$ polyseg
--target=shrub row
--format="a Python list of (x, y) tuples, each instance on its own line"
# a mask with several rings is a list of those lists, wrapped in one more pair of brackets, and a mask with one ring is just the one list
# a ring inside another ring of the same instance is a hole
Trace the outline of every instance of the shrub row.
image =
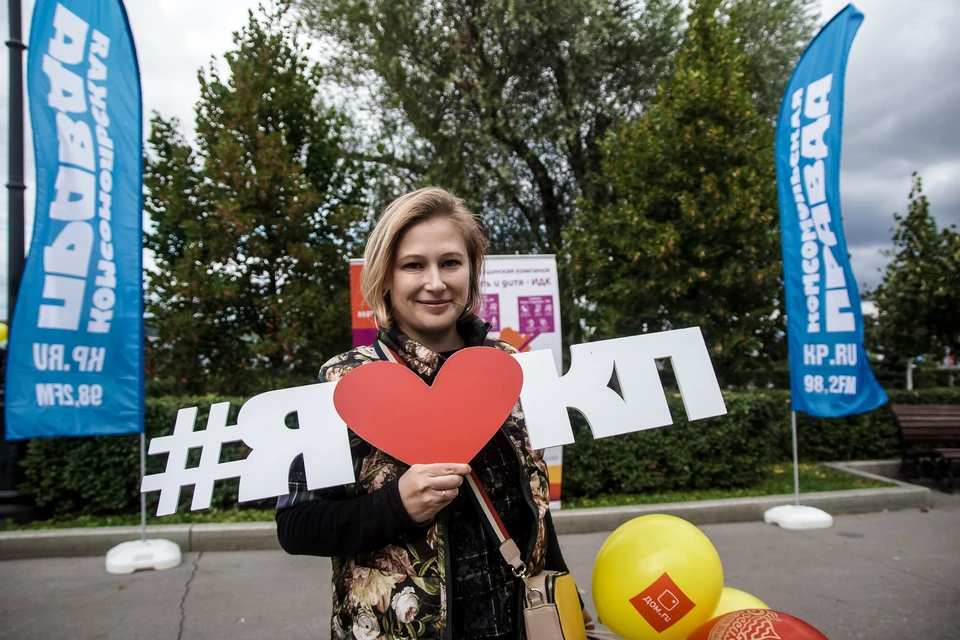
[[(594, 441), (584, 421), (574, 412), (576, 443), (564, 449), (564, 496), (590, 496), (608, 492), (632, 492), (747, 487), (760, 481), (768, 464), (792, 459), (789, 391), (725, 392), (728, 414), (723, 417), (687, 423), (679, 394), (667, 393), (675, 426)], [(30, 440), (23, 463), (26, 481), (20, 489), (35, 496), (36, 504), (51, 515), (132, 513), (139, 508), (139, 436), (86, 437)], [(866, 414), (840, 419), (817, 419), (801, 414), (798, 420), (798, 444), (802, 462), (897, 457), (896, 427), (888, 409), (882, 408)], [(234, 424), (242, 399), (207, 396), (147, 398), (146, 419), (148, 439), (171, 433), (180, 407), (199, 406), (198, 425), (203, 425), (211, 403), (227, 401), (231, 402), (229, 424)], [(914, 391), (888, 391), (892, 402), (922, 404), (960, 404), (960, 388), (937, 388)], [(211, 506), (225, 508), (236, 506), (237, 480), (217, 483)], [(225, 445), (220, 461), (241, 458), (246, 454), (241, 444)], [(147, 456), (147, 473), (160, 472), (165, 464), (164, 456)], [(181, 510), (188, 510), (193, 491), (186, 487), (181, 494)], [(148, 495), (148, 510), (155, 513), (156, 493)], [(273, 501), (264, 501), (252, 507), (269, 507)], [(193, 451), (191, 464), (195, 465), (200, 451)]]
[[(26, 454), (21, 462), (25, 479), (19, 490), (33, 495), (42, 515), (57, 516), (71, 514), (105, 515), (136, 512), (139, 508), (140, 435), (37, 439), (29, 441)], [(205, 426), (210, 406), (218, 402), (231, 402), (228, 424), (234, 424), (243, 399), (211, 396), (147, 398), (145, 410), (146, 440), (172, 433), (178, 409), (192, 406), (198, 407), (197, 428)], [(223, 508), (236, 507), (238, 480), (217, 482), (211, 506)], [(223, 447), (221, 461), (242, 458), (245, 454), (241, 444), (228, 444)], [(147, 474), (162, 472), (166, 462), (164, 455), (146, 457)], [(188, 510), (192, 494), (192, 487), (182, 489), (179, 511)], [(147, 511), (155, 514), (159, 493), (147, 493)], [(200, 450), (192, 450), (187, 458), (190, 466), (198, 464)]]
[[(721, 374), (720, 381), (723, 388), (732, 390), (755, 389), (790, 389), (790, 372), (786, 362), (769, 369), (745, 370), (731, 370)], [(946, 387), (954, 383), (960, 382), (960, 373), (938, 368), (936, 364), (928, 361), (917, 365), (913, 372), (913, 384), (915, 389), (931, 389), (937, 387)], [(889, 358), (883, 361), (874, 361), (870, 363), (870, 368), (881, 387), (888, 390), (900, 390), (905, 388), (906, 378), (906, 361)]]
[[(679, 393), (667, 394), (674, 426), (593, 441), (583, 421), (579, 419), (575, 431), (577, 443), (564, 449), (563, 493), (567, 496), (590, 496), (612, 492), (632, 493), (654, 491), (747, 487), (757, 483), (770, 463), (792, 460), (790, 393), (784, 390), (724, 392), (728, 413), (722, 417), (687, 423)], [(897, 430), (891, 413), (885, 406), (868, 413), (844, 418), (820, 419), (798, 413), (798, 448), (802, 462), (894, 458), (899, 455)], [(928, 404), (960, 404), (960, 388), (943, 387), (916, 391), (888, 390), (891, 403)]]

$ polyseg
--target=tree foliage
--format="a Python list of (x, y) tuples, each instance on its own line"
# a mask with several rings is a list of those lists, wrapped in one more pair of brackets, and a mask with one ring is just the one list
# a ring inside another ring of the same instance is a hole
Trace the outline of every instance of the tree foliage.
[(351, 228), (363, 215), (359, 174), (344, 158), (344, 117), (318, 100), (319, 70), (308, 62), (281, 9), (270, 14), (250, 15), (250, 22), (234, 36), (235, 48), (224, 55), (227, 73), (222, 75), (214, 63), (200, 73), (201, 97), (197, 107), (197, 151), (177, 132), (177, 123), (154, 116), (145, 179), (149, 194), (145, 203), (155, 227), (146, 237), (147, 248), (153, 251), (156, 269), (148, 275), (148, 322), (157, 332), (147, 351), (150, 376), (172, 382), (175, 392), (245, 393), (313, 379), (321, 362), (350, 345), (349, 287), (347, 258), (355, 241)]
[[(608, 193), (595, 190), (593, 176), (602, 171), (601, 141), (618, 122), (635, 119), (649, 106), (658, 83), (669, 74), (682, 37), (683, 0), (454, 0), (294, 0), (310, 30), (334, 53), (327, 66), (337, 72), (340, 83), (366, 98), (375, 125), (365, 157), (384, 165), (384, 172), (399, 176), (399, 189), (430, 183), (450, 188), (482, 213), (491, 236), (493, 252), (555, 253), (566, 263), (563, 240), (580, 196), (599, 203)], [(790, 71), (813, 27), (809, 0), (731, 0), (725, 18), (748, 53), (748, 86), (763, 115), (774, 118)], [(561, 305), (568, 338), (575, 338), (574, 305)], [(568, 300), (567, 270), (561, 269), (561, 295)]]
[(652, 95), (657, 82), (667, 70), (678, 39), (681, 5), (673, 0), (649, 0), (642, 9), (620, 0), (454, 0), (434, 3), (422, 0), (301, 0), (297, 2), (312, 33), (334, 43), (335, 57), (329, 66), (340, 70), (344, 84), (370, 88), (386, 136), (379, 141), (381, 158), (408, 171), (413, 182), (434, 183), (454, 190), (485, 213), (496, 251), (560, 252), (561, 231), (569, 219), (573, 200), (591, 172), (600, 168), (597, 140), (616, 120), (636, 112)]
[(936, 220), (930, 215), (929, 202), (922, 192), (922, 181), (915, 171), (906, 215), (894, 214), (896, 225), (893, 231), (894, 248), (884, 253), (892, 259), (886, 269), (883, 279), (871, 296), (876, 304), (878, 313), (874, 336), (885, 355), (905, 359), (927, 354), (941, 356), (945, 347), (950, 347), (955, 354), (960, 343), (960, 235), (951, 228), (938, 230)]
[(745, 54), (747, 85), (754, 96), (759, 113), (770, 121), (775, 122), (786, 85), (803, 50), (815, 33), (817, 17), (815, 0), (727, 0), (724, 11), (729, 17), (729, 24), (737, 34), (736, 39)]
[(610, 194), (599, 202), (584, 199), (567, 237), (571, 251), (571, 284), (585, 312), (585, 321), (601, 338), (692, 326), (701, 326), (719, 375), (735, 367), (759, 367), (782, 354), (783, 321), (778, 309), (782, 282), (772, 125), (758, 112), (750, 90), (746, 58), (717, 0), (693, 2), (686, 39), (678, 55), (674, 74), (660, 85), (656, 99), (640, 120), (622, 125), (607, 138), (597, 188)]
[[(496, 252), (556, 253), (561, 263), (561, 296), (571, 299), (568, 277), (574, 263), (563, 239), (577, 234), (571, 224), (579, 198), (602, 208), (612, 203), (613, 189), (595, 177), (611, 170), (602, 142), (618, 123), (636, 121), (650, 106), (657, 84), (670, 73), (683, 35), (683, 0), (443, 0), (292, 0), (238, 32), (223, 75), (214, 65), (202, 72), (196, 144), (187, 143), (175, 122), (155, 117), (147, 170), (148, 210), (156, 227), (146, 241), (156, 257), (156, 271), (148, 277), (150, 322), (156, 333), (147, 358), (152, 376), (168, 381), (176, 392), (239, 392), (311, 378), (318, 362), (350, 343), (346, 256), (357, 251), (356, 221), (400, 192), (431, 182), (454, 190), (482, 213)], [(757, 103), (761, 117), (774, 111), (790, 69), (810, 28), (808, 0), (728, 0), (722, 17), (732, 36), (746, 51), (741, 87)], [(323, 75), (308, 63), (285, 8), (292, 3), (325, 50)], [(332, 85), (350, 91), (336, 95), (364, 114), (352, 122), (317, 98)], [(567, 338), (576, 338), (575, 305), (562, 304)]]

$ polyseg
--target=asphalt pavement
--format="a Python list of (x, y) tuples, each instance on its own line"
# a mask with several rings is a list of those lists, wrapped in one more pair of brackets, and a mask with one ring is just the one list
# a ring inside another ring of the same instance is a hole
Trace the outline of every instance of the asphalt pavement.
[[(21, 640), (163, 639), (178, 640), (312, 639), (329, 637), (329, 563), (326, 559), (293, 557), (278, 551), (187, 552), (180, 567), (162, 572), (144, 571), (123, 577), (106, 574), (102, 557), (44, 558), (0, 562), (0, 637)], [(933, 508), (839, 516), (831, 529), (795, 533), (757, 522), (700, 526), (720, 552), (726, 584), (757, 596), (773, 608), (808, 621), (832, 640), (957, 640), (960, 636), (960, 497), (937, 493)], [(590, 588), (592, 565), (607, 532), (560, 536), (564, 554), (591, 609)]]

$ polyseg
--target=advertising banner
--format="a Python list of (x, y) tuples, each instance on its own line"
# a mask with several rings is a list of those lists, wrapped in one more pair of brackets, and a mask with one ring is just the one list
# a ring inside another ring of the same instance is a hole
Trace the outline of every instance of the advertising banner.
[[(522, 352), (537, 349), (550, 349), (553, 353), (558, 372), (562, 374), (562, 338), (560, 319), (558, 276), (555, 255), (492, 255), (485, 258), (484, 276), (481, 285), (484, 302), (478, 315), (491, 324), (491, 336), (509, 343)], [(552, 508), (559, 508), (562, 482), (562, 447), (552, 447), (545, 450), (545, 460), (549, 469)]]
[(142, 217), (142, 104), (137, 58), (124, 7), (119, 0), (38, 0), (33, 13), (27, 64), (28, 95), (36, 159), (36, 212), (33, 234), (11, 328), (6, 379), (6, 437), (11, 440), (55, 436), (80, 436), (133, 433), (143, 431)]
[(864, 329), (859, 293), (849, 261), (841, 215), (839, 182), (845, 70), (850, 46), (864, 16), (850, 4), (822, 29), (804, 52), (788, 84), (781, 107), (776, 133), (776, 157), (785, 282), (789, 353), (793, 410), (820, 417), (838, 417), (869, 411), (885, 403), (888, 398), (873, 376), (863, 347)]

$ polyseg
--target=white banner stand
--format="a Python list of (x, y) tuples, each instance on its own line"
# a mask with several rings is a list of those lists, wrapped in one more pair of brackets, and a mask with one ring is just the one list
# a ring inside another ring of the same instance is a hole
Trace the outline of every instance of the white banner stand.
[[(107, 552), (105, 560), (106, 571), (111, 574), (130, 574), (138, 570), (146, 569), (163, 570), (179, 566), (183, 560), (181, 550), (176, 543), (163, 539), (146, 539), (146, 522), (145, 493), (141, 492), (141, 539), (137, 541), (127, 541), (115, 546)], [(141, 484), (145, 473), (145, 459), (146, 453), (145, 432), (141, 432), (140, 445), (140, 472)]]
[(782, 529), (795, 530), (804, 530), (828, 528), (833, 525), (833, 517), (824, 511), (815, 507), (800, 505), (799, 478), (796, 412), (791, 412), (794, 467), (795, 504), (778, 506), (767, 510), (764, 514), (765, 523), (778, 524)]

